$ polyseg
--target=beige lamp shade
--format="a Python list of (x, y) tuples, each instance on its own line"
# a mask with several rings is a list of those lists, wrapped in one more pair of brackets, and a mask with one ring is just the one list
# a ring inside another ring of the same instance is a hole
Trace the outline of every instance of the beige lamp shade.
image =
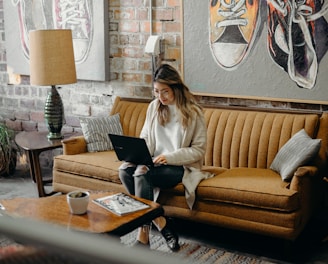
[(47, 30), (35, 30), (29, 32), (30, 45), (30, 83), (33, 85), (39, 85), (44, 86), (49, 85), (70, 84), (76, 82), (76, 72), (72, 37), (72, 33), (70, 29), (61, 29), (57, 30), (53, 29)]

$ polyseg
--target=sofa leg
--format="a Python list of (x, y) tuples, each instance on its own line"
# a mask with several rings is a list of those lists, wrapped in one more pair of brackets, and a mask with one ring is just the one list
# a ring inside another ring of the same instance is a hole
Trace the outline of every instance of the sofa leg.
[(285, 240), (284, 241), (284, 245), (283, 250), (284, 258), (289, 261), (293, 261), (297, 255), (297, 245), (295, 241)]

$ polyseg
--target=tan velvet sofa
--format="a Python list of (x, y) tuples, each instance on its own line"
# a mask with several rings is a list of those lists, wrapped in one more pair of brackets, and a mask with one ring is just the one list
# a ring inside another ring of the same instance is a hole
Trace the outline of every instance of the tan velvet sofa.
[[(203, 169), (215, 173), (214, 177), (201, 182), (197, 189), (197, 197), (193, 210), (188, 209), (185, 199), (184, 186), (180, 184), (174, 188), (162, 191), (158, 201), (163, 205), (167, 216), (191, 220), (227, 228), (234, 229), (281, 238), (292, 241), (298, 237), (313, 214), (320, 204), (321, 182), (326, 166), (326, 159), (328, 136), (328, 113), (294, 113), (272, 112), (244, 109), (223, 109), (204, 106), (205, 117), (207, 125), (208, 142)], [(118, 177), (118, 168), (120, 164), (114, 151), (94, 152), (87, 152), (86, 142), (83, 136), (63, 140), (63, 155), (59, 155), (54, 158), (53, 179), (53, 185), (54, 191), (66, 193), (74, 189), (111, 190), (116, 192), (125, 191)], [(291, 181), (284, 182), (278, 173), (270, 169), (270, 165), (281, 147), (298, 131), (304, 128), (311, 138), (318, 138), (322, 140), (320, 150), (313, 162), (297, 169)], [(132, 136), (138, 136), (144, 123), (148, 103), (143, 101), (134, 101), (117, 97), (110, 114), (119, 113), (124, 134)]]

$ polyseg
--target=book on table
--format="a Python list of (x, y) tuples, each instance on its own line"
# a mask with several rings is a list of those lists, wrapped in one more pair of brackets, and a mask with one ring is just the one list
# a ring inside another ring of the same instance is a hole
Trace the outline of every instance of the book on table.
[(91, 200), (98, 205), (118, 215), (123, 215), (141, 210), (151, 207), (149, 205), (132, 197), (131, 196), (124, 193), (117, 193), (115, 194)]

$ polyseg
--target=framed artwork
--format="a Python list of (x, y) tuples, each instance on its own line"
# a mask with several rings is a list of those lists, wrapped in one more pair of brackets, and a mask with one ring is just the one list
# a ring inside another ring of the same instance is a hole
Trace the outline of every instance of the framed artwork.
[(245, 97), (277, 98), (298, 101), (328, 101), (328, 51), (328, 0), (306, 0), (302, 1), (288, 0), (279, 1), (275, 0), (248, 1), (240, 0), (219, 0), (197, 1), (183, 0), (183, 48), (184, 52), (183, 61), (184, 78), (188, 86), (195, 92), (201, 94), (212, 94), (228, 96)]
[(33, 30), (48, 29), (72, 29), (73, 44), (77, 75), (77, 79), (86, 80), (106, 81), (109, 77), (109, 73), (108, 20), (108, 0), (96, 0), (70, 1), (66, 0), (62, 1), (28, 0), (4, 0), (5, 33), (6, 39), (7, 62), (8, 70), (14, 74), (29, 75), (29, 31)]

